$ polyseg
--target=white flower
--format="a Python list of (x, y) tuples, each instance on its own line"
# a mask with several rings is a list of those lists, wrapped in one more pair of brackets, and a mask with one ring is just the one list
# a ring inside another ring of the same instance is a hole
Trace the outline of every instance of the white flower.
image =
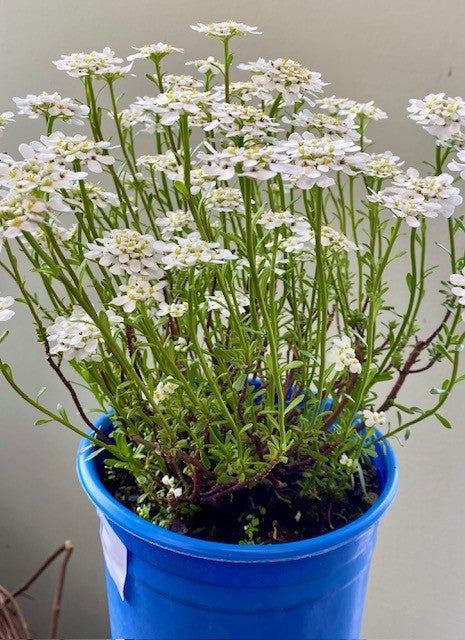
[(72, 164), (75, 160), (86, 166), (91, 171), (95, 173), (102, 173), (102, 165), (107, 166), (114, 164), (115, 160), (114, 157), (105, 153), (111, 147), (111, 143), (104, 141), (96, 142), (83, 135), (77, 134), (73, 136), (67, 136), (61, 132), (57, 131), (49, 136), (41, 136), (40, 141), (36, 141), (32, 142), (28, 145), (24, 144), (20, 146), (20, 150), (25, 158), (31, 158), (36, 157), (40, 160), (45, 161), (54, 161), (58, 164)]
[(340, 110), (340, 114), (348, 116), (362, 116), (371, 120), (379, 120), (388, 118), (387, 114), (374, 104), (374, 101), (370, 101), (366, 103), (352, 101), (348, 101)]
[(162, 402), (170, 395), (173, 394), (178, 387), (179, 386), (170, 380), (166, 381), (160, 381), (157, 386), (153, 394), (153, 399), (156, 405)]
[[(47, 193), (59, 192), (62, 189), (68, 190), (74, 188), (79, 180), (85, 178), (87, 174), (84, 172), (74, 172), (56, 164), (50, 161), (42, 161), (35, 157), (28, 157), (21, 161), (14, 161), (8, 156), (0, 154), (0, 185), (17, 191), (28, 192), (39, 188), (42, 192)], [(27, 151), (21, 144), (19, 148), (29, 156), (29, 148)]]
[(300, 111), (291, 118), (284, 117), (283, 121), (291, 124), (297, 127), (304, 127), (308, 129), (316, 129), (326, 136), (332, 136), (336, 135), (354, 140), (358, 138), (358, 126), (353, 116), (341, 116), (322, 113), (315, 113), (306, 109)]
[(173, 180), (177, 180), (179, 177), (179, 164), (173, 151), (169, 150), (164, 154), (150, 155), (144, 155), (139, 157), (136, 162), (137, 166), (149, 168), (154, 171), (158, 171), (166, 173), (167, 177)]
[(322, 109), (327, 111), (331, 114), (337, 116), (353, 117), (362, 116), (369, 119), (376, 120), (387, 119), (387, 114), (374, 104), (374, 101), (370, 101), (366, 103), (358, 102), (345, 98), (337, 98), (335, 95), (317, 100), (316, 104)]
[(284, 165), (286, 161), (284, 154), (280, 155), (278, 147), (274, 145), (264, 146), (255, 145), (250, 147), (244, 147), (230, 146), (218, 152), (207, 144), (205, 145), (210, 149), (210, 153), (199, 152), (198, 156), (210, 164), (204, 168), (206, 174), (217, 177), (220, 180), (228, 181), (234, 177), (236, 173), (236, 168), (239, 175), (247, 176), (259, 180), (267, 180), (278, 174), (277, 164)]
[(167, 55), (174, 52), (184, 52), (184, 49), (175, 47), (169, 44), (159, 42), (156, 44), (148, 44), (139, 48), (135, 47), (131, 47), (138, 52), (127, 57), (127, 61), (133, 61), (137, 59), (150, 59), (155, 62), (160, 60)]
[(49, 224), (56, 220), (56, 213), (70, 210), (60, 197), (56, 195), (51, 196), (48, 201), (37, 198), (33, 196), (19, 192), (11, 191), (4, 198), (0, 200), (0, 231), (3, 238), (14, 238), (20, 236), (24, 231), (29, 232), (36, 232), (39, 228), (39, 224), (44, 223)]
[(215, 75), (220, 73), (224, 73), (224, 63), (218, 60), (215, 60), (213, 56), (210, 56), (205, 59), (199, 59), (186, 62), (186, 65), (194, 65), (200, 73), (204, 73), (205, 74), (209, 72)]
[(115, 57), (115, 54), (110, 47), (105, 47), (102, 52), (94, 51), (87, 53), (81, 52), (68, 55), (62, 55), (61, 59), (53, 62), (57, 69), (65, 71), (72, 77), (80, 77), (93, 76), (97, 78), (105, 78), (114, 79), (125, 75), (130, 71), (132, 64), (125, 67), (120, 66), (125, 61), (121, 58)]
[[(452, 294), (458, 297), (457, 303), (465, 307), (465, 267), (461, 273), (456, 273), (451, 275), (449, 279), (450, 283), (454, 285), (451, 289)], [(462, 318), (465, 322), (465, 308), (462, 312)]]
[(186, 302), (176, 303), (171, 303), (161, 302), (155, 314), (156, 316), (160, 317), (167, 316), (171, 316), (177, 318), (182, 317), (188, 309), (188, 305)]
[(151, 300), (163, 301), (163, 290), (166, 285), (166, 281), (159, 281), (153, 284), (148, 280), (138, 277), (132, 276), (127, 285), (120, 285), (119, 290), (121, 294), (112, 300), (112, 304), (123, 307), (123, 310), (127, 313), (132, 313), (135, 309), (138, 302), (147, 302)]
[(227, 137), (241, 136), (245, 136), (247, 140), (253, 139), (268, 138), (272, 134), (281, 130), (279, 123), (270, 118), (265, 112), (254, 106), (223, 102), (219, 103), (213, 103), (210, 112), (212, 120), (208, 122), (203, 127), (205, 131), (210, 131), (218, 128), (225, 133)]
[(386, 413), (381, 411), (379, 412), (368, 410), (363, 410), (362, 413), (365, 425), (368, 427), (383, 427), (386, 421)]
[(339, 98), (333, 95), (334, 96), (325, 97), (317, 100), (316, 105), (320, 108), (328, 111), (331, 115), (336, 116), (341, 116), (342, 111), (347, 111), (354, 102), (354, 101), (347, 98)]
[(426, 95), (423, 100), (417, 99), (409, 99), (410, 105), (407, 109), (410, 118), (422, 126), (430, 134), (442, 141), (447, 140), (460, 133), (460, 127), (465, 124), (465, 101), (460, 97), (446, 97), (445, 93), (431, 94)]
[(405, 163), (399, 162), (400, 158), (394, 155), (389, 151), (381, 153), (365, 154), (360, 154), (360, 160), (354, 164), (366, 175), (381, 179), (392, 178), (401, 173), (401, 166)]
[[(65, 360), (75, 360), (79, 361), (94, 360), (101, 360), (101, 355), (99, 349), (100, 344), (104, 343), (101, 333), (90, 317), (79, 307), (74, 307), (72, 314), (68, 317), (61, 316), (57, 317), (54, 323), (50, 326), (46, 330), (50, 346), (50, 355), (61, 354)], [(122, 322), (122, 318), (107, 312), (108, 318), (111, 326), (116, 327)]]
[(360, 362), (356, 357), (355, 350), (352, 348), (350, 338), (346, 335), (342, 335), (344, 336), (333, 338), (333, 346), (329, 352), (328, 357), (328, 362), (334, 365), (335, 371), (343, 371), (347, 366), (350, 372), (358, 374), (361, 373), (362, 368)]
[(289, 211), (278, 211), (266, 210), (257, 221), (258, 224), (263, 225), (265, 229), (275, 229), (284, 226), (289, 227), (295, 222), (295, 218), (293, 214)]
[(14, 122), (14, 113), (10, 112), (2, 112), (4, 113), (0, 113), (0, 135), (1, 135), (7, 123)]
[(191, 211), (180, 210), (166, 211), (164, 216), (155, 220), (156, 225), (161, 228), (161, 234), (163, 239), (167, 240), (171, 239), (176, 232), (180, 232), (189, 227), (194, 221)]
[(177, 352), (183, 352), (187, 350), (188, 346), (187, 340), (182, 337), (180, 337), (175, 341), (174, 346), (174, 350)]
[[(315, 233), (307, 218), (299, 217), (292, 222), (291, 229), (292, 235), (280, 242), (280, 248), (287, 253), (299, 253), (303, 251), (308, 251), (316, 246), (316, 240)], [(321, 230), (321, 246), (327, 248), (333, 253), (338, 253), (341, 251), (357, 251), (358, 247), (342, 233), (328, 226), (323, 226)], [(272, 248), (272, 242), (266, 246)]]
[(57, 118), (66, 122), (78, 125), (83, 125), (85, 121), (81, 120), (89, 115), (89, 106), (80, 104), (68, 97), (63, 98), (57, 93), (50, 94), (43, 92), (37, 95), (29, 94), (24, 98), (16, 97), (13, 99), (17, 106), (19, 115), (25, 115), (32, 119), (36, 119), (41, 115), (48, 117)]
[[(106, 208), (109, 206), (119, 206), (120, 202), (118, 196), (114, 193), (105, 191), (102, 186), (94, 183), (85, 182), (83, 186), (87, 198), (90, 199), (95, 207)], [(80, 188), (71, 190), (71, 197), (70, 202), (77, 203), (82, 205), (82, 194)]]
[(310, 97), (322, 92), (326, 83), (322, 82), (320, 73), (311, 71), (294, 60), (279, 58), (275, 60), (267, 60), (260, 58), (256, 61), (238, 65), (239, 69), (252, 71), (252, 81), (256, 84), (257, 90), (265, 93), (270, 100), (274, 93), (280, 93), (285, 103), (289, 105), (303, 99), (312, 104)]
[[(67, 242), (75, 235), (77, 228), (77, 224), (73, 225), (69, 228), (66, 228), (58, 224), (52, 220), (49, 226), (50, 230), (55, 238), (58, 242), (60, 244)], [(38, 229), (32, 232), (32, 234), (39, 244), (47, 248), (47, 236), (45, 232), (39, 227)]]
[(465, 151), (462, 150), (457, 153), (457, 159), (452, 161), (448, 164), (448, 169), (452, 171), (456, 171), (460, 172), (460, 177), (465, 180)]
[[(213, 295), (206, 296), (207, 306), (207, 311), (219, 310), (221, 318), (226, 319), (230, 317), (230, 310), (228, 306), (223, 292), (219, 291), (215, 291)], [(235, 292), (235, 298), (238, 312), (242, 314), (246, 312), (246, 307), (250, 306), (250, 301), (248, 297), (239, 292)]]
[[(153, 113), (149, 112), (136, 102), (130, 105), (129, 108), (122, 110), (118, 115), (122, 128), (126, 129), (131, 128), (137, 125), (143, 125), (143, 130), (150, 133), (154, 132), (156, 128), (156, 124)], [(113, 113), (109, 113), (110, 118), (114, 118)]]
[(410, 168), (403, 174), (399, 174), (394, 177), (393, 185), (389, 188), (396, 192), (401, 192), (406, 191), (423, 196), (429, 204), (434, 203), (441, 205), (438, 211), (445, 217), (448, 218), (454, 213), (455, 207), (462, 203), (462, 199), (459, 188), (453, 186), (453, 178), (450, 174), (443, 173), (437, 176), (430, 176), (422, 177), (415, 168)]
[(0, 322), (8, 321), (10, 319), (16, 314), (10, 307), (14, 304), (14, 298), (10, 296), (0, 297)]
[(163, 77), (163, 85), (168, 89), (172, 89), (193, 88), (197, 89), (203, 86), (199, 80), (195, 79), (190, 75), (165, 74)]
[(237, 188), (223, 187), (209, 190), (205, 196), (204, 203), (205, 209), (220, 212), (233, 212), (242, 213), (244, 208), (241, 191)]
[(209, 105), (211, 101), (211, 96), (209, 92), (201, 92), (195, 89), (181, 87), (161, 93), (154, 97), (150, 97), (146, 96), (137, 100), (136, 104), (146, 111), (155, 113), (160, 115), (160, 123), (168, 126), (172, 125), (179, 120), (180, 116), (185, 114), (194, 115), (201, 113), (201, 107)]
[(176, 482), (175, 478), (167, 475), (164, 475), (162, 479), (163, 484), (168, 487), (168, 496), (172, 495), (173, 497), (177, 498), (181, 497), (183, 491), (182, 487), (176, 487)]
[(344, 453), (341, 457), (340, 456), (339, 463), (343, 466), (352, 467), (354, 463), (354, 461)]
[(198, 232), (193, 232), (184, 237), (175, 237), (176, 242), (166, 243), (165, 249), (166, 255), (162, 258), (167, 270), (174, 267), (181, 268), (189, 268), (204, 263), (212, 263), (219, 264), (224, 263), (229, 260), (233, 260), (237, 257), (227, 249), (221, 249), (219, 243), (213, 242), (207, 242), (202, 240)]
[(257, 27), (253, 27), (245, 24), (230, 20), (228, 21), (208, 24), (198, 23), (195, 25), (190, 25), (192, 29), (211, 37), (217, 37), (223, 39), (229, 38), (235, 36), (242, 36), (247, 33), (257, 35), (262, 33), (257, 31)]
[(355, 173), (352, 167), (359, 161), (358, 148), (351, 140), (342, 139), (335, 139), (327, 137), (315, 137), (311, 132), (305, 132), (301, 135), (293, 132), (288, 139), (277, 144), (279, 151), (287, 154), (289, 161), (285, 164), (278, 165), (278, 169), (284, 174), (288, 174), (293, 183), (301, 189), (311, 189), (315, 184), (321, 187), (326, 187), (334, 184), (334, 178), (329, 174), (330, 170), (342, 172), (353, 176)]
[(379, 203), (397, 216), (405, 219), (407, 223), (410, 227), (419, 227), (421, 223), (417, 216), (432, 218), (437, 217), (441, 208), (441, 204), (431, 201), (427, 201), (423, 196), (407, 191), (400, 191), (392, 193), (390, 189), (386, 189), (367, 197), (369, 201)]
[(88, 245), (90, 250), (84, 254), (87, 259), (98, 261), (101, 266), (108, 267), (110, 272), (117, 275), (129, 274), (150, 277), (159, 277), (162, 273), (158, 265), (161, 260), (161, 253), (163, 249), (163, 243), (157, 241), (149, 234), (143, 235), (136, 231), (128, 229), (117, 229), (104, 232), (103, 238), (97, 238), (95, 242)]

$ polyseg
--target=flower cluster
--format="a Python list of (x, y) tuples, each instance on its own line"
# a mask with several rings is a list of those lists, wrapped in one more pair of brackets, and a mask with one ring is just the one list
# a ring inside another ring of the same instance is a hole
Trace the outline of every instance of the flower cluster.
[(95, 242), (89, 244), (89, 249), (84, 256), (89, 260), (97, 260), (101, 266), (109, 268), (110, 273), (117, 275), (129, 274), (150, 277), (158, 277), (162, 274), (159, 265), (161, 261), (164, 244), (156, 241), (154, 237), (149, 234), (142, 234), (137, 231), (128, 229), (119, 229), (105, 232), (102, 238), (97, 238)]
[[(61, 316), (57, 317), (54, 323), (47, 328), (47, 337), (50, 347), (50, 355), (60, 354), (65, 360), (88, 361), (99, 361), (102, 357), (102, 348), (105, 342), (100, 330), (90, 316), (81, 308), (75, 307), (69, 317)], [(122, 322), (122, 318), (108, 312), (108, 319), (111, 327), (115, 328)]]
[(73, 136), (68, 136), (58, 131), (48, 136), (41, 136), (40, 141), (31, 142), (30, 145), (22, 145), (22, 150), (26, 157), (35, 158), (45, 162), (54, 161), (56, 165), (62, 164), (67, 165), (72, 165), (76, 162), (95, 173), (102, 173), (102, 165), (107, 166), (114, 164), (115, 160), (113, 156), (109, 155), (107, 151), (111, 146), (110, 142), (102, 141), (96, 142), (83, 135), (77, 134)]
[(357, 359), (355, 351), (351, 344), (351, 339), (346, 335), (342, 335), (344, 336), (333, 338), (333, 345), (328, 355), (328, 362), (334, 365), (335, 371), (342, 371), (347, 367), (352, 374), (360, 374), (362, 370), (361, 362)]
[(25, 98), (15, 97), (13, 99), (17, 106), (19, 115), (24, 115), (32, 119), (36, 119), (42, 116), (48, 118), (59, 119), (70, 124), (83, 125), (85, 120), (89, 113), (89, 106), (77, 103), (71, 98), (67, 97), (63, 98), (56, 92), (50, 94), (43, 92), (37, 95), (33, 94), (28, 94)]
[(14, 121), (14, 113), (10, 112), (2, 112), (4, 113), (0, 113), (0, 136), (5, 128), (5, 125), (9, 123)]
[(70, 76), (75, 78), (90, 77), (94, 77), (98, 79), (115, 79), (125, 75), (131, 70), (131, 64), (124, 67), (120, 65), (125, 61), (123, 59), (115, 56), (115, 52), (109, 47), (105, 47), (101, 52), (97, 51), (93, 51), (89, 53), (74, 53), (70, 55), (62, 55), (61, 59), (53, 62), (57, 69), (64, 71)]
[(9, 321), (16, 313), (10, 308), (14, 303), (14, 298), (10, 296), (0, 297), (0, 322)]
[(121, 306), (126, 313), (132, 313), (135, 309), (138, 302), (147, 302), (150, 300), (163, 301), (163, 290), (166, 285), (166, 281), (159, 281), (153, 284), (148, 280), (138, 277), (131, 276), (128, 284), (119, 286), (120, 294), (112, 300), (112, 305)]
[(239, 65), (240, 69), (252, 72), (252, 81), (256, 86), (256, 94), (260, 99), (271, 100), (279, 94), (287, 105), (303, 99), (312, 104), (311, 98), (322, 92), (325, 84), (321, 79), (321, 74), (310, 70), (294, 60), (279, 58), (275, 60), (266, 60), (260, 57), (257, 61)]
[(419, 124), (429, 133), (435, 137), (442, 143), (449, 141), (459, 134), (465, 122), (465, 101), (459, 97), (446, 97), (445, 93), (432, 94), (432, 93), (427, 95), (424, 99), (410, 99), (410, 105), (407, 109), (410, 118)]

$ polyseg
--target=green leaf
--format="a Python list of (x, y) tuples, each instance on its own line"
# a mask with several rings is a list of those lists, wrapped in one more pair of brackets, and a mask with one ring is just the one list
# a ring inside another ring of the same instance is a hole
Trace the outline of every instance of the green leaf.
[(406, 277), (406, 279), (407, 285), (411, 294), (414, 292), (415, 288), (415, 282), (412, 274), (410, 273), (408, 273)]
[(448, 392), (444, 389), (440, 388), (433, 388), (431, 389), (430, 390), (430, 394), (437, 395), (441, 395), (446, 393)]
[(184, 183), (180, 181), (175, 181), (173, 184), (175, 189), (186, 199), (190, 198), (189, 197), (189, 193)]
[(34, 422), (35, 427), (36, 426), (38, 426), (50, 423), (53, 421), (50, 419), (39, 419)]
[(293, 399), (286, 408), (284, 414), (285, 415), (286, 415), (290, 412), (304, 400), (305, 396), (305, 394), (300, 394), (300, 395)]
[(245, 374), (240, 374), (234, 381), (232, 385), (233, 388), (237, 391), (241, 391), (247, 379), (247, 375)]
[(440, 414), (436, 413), (435, 415), (436, 417), (442, 425), (443, 426), (448, 429), (452, 429), (452, 425), (450, 423), (445, 417)]
[(282, 372), (301, 367), (304, 365), (303, 361), (299, 360), (293, 360), (282, 367), (281, 370)]

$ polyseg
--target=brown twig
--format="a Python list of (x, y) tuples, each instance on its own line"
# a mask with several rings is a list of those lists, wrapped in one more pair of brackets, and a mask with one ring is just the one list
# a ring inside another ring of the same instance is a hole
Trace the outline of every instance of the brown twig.
[(61, 610), (61, 605), (66, 574), (68, 564), (73, 551), (73, 544), (68, 539), (61, 548), (64, 554), (61, 564), (59, 576), (54, 596), (51, 618), (50, 631), (50, 637), (52, 640), (57, 639), (59, 618)]
[(276, 466), (276, 462), (270, 462), (265, 468), (244, 481), (237, 483), (231, 482), (218, 485), (209, 491), (202, 494), (200, 494), (200, 501), (203, 502), (213, 501), (231, 494), (247, 487), (254, 482), (264, 479), (272, 470)]
[(415, 370), (412, 371), (412, 368), (418, 360), (423, 350), (427, 348), (438, 335), (449, 318), (452, 313), (448, 309), (440, 325), (425, 340), (417, 342), (400, 371), (397, 379), (389, 394), (378, 410), (379, 411), (385, 411), (391, 407), (406, 379), (409, 374), (415, 372), (419, 372), (428, 368), (434, 364), (434, 361), (429, 363), (426, 367)]
[(44, 344), (46, 355), (46, 360), (55, 372), (69, 392), (81, 418), (83, 419), (85, 423), (105, 444), (110, 445), (112, 444), (111, 440), (89, 420), (85, 413), (77, 395), (71, 383), (62, 372), (58, 364), (54, 360), (51, 355), (48, 340), (44, 337)]

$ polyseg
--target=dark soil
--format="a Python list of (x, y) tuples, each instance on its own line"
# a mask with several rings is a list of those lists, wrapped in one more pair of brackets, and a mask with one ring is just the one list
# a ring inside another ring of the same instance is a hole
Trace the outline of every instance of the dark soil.
[[(260, 485), (237, 492), (220, 501), (203, 505), (197, 512), (187, 518), (173, 520), (169, 526), (170, 530), (192, 537), (212, 541), (237, 544), (251, 542), (246, 530), (254, 529), (253, 538), (254, 543), (263, 544), (272, 544), (296, 541), (315, 537), (340, 528), (357, 519), (377, 500), (379, 491), (378, 475), (375, 466), (364, 470), (366, 493), (363, 492), (357, 475), (354, 476), (355, 484), (354, 489), (339, 498), (318, 499), (300, 495), (297, 489), (288, 488), (285, 494), (268, 485)], [(140, 493), (131, 477), (123, 471), (118, 470), (114, 480), (104, 480), (108, 489), (119, 502), (135, 513)]]

